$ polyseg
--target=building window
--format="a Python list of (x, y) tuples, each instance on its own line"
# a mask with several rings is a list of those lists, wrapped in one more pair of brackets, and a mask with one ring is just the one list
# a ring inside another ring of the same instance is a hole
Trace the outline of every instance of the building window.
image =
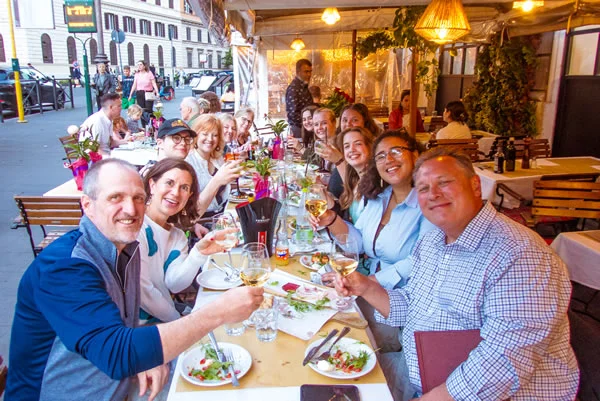
[(178, 28), (174, 25), (170, 25), (172, 24), (168, 25), (169, 39), (172, 40), (177, 40), (178, 38)]
[(192, 68), (193, 64), (193, 59), (192, 61), (193, 55), (193, 50), (191, 49), (187, 49), (187, 66), (188, 68)]
[(197, 32), (197, 40), (200, 44), (202, 41), (202, 33), (201, 29), (198, 29)]
[(191, 41), (191, 29), (190, 27), (186, 27), (186, 39), (187, 41)]
[(159, 45), (158, 48), (158, 63), (159, 67), (164, 67), (164, 63), (163, 50), (162, 46)]
[(156, 5), (160, 6), (161, 4), (161, 0), (156, 0), (155, 3)]
[(207, 68), (210, 69), (214, 68), (213, 67), (213, 54), (210, 50), (208, 53), (207, 51), (207, 60), (208, 64)]
[(53, 63), (52, 47), (51, 40), (48, 34), (42, 34), (41, 39), (42, 55), (44, 64), (45, 63)]
[(158, 37), (165, 37), (165, 26), (164, 24), (159, 22), (155, 22), (155, 35)]
[(222, 55), (221, 51), (217, 51), (217, 68), (220, 69), (222, 68)]
[(111, 40), (109, 44), (109, 48), (110, 62), (111, 65), (118, 65), (117, 50), (117, 45), (115, 41)]
[(6, 58), (5, 53), (4, 44), (2, 35), (0, 33), (0, 62), (6, 62)]
[(125, 16), (123, 16), (123, 24), (124, 32), (136, 33), (136, 26), (135, 19), (131, 17)]
[(211, 37), (210, 32), (211, 31), (207, 30), (207, 43), (210, 44), (211, 42)]
[[(71, 64), (76, 61), (77, 61), (77, 52), (75, 40), (73, 37), (69, 36), (67, 39), (67, 46), (68, 60), (69, 64)], [(2, 60), (3, 53), (3, 49), (0, 49), (0, 61), (4, 61), (6, 60)], [(0, 38), (0, 43), (1, 41), (1, 36)], [(2, 47), (1, 44), (0, 47)]]
[(151, 36), (152, 32), (151, 31), (151, 22), (147, 20), (141, 19), (140, 22), (140, 34), (144, 35), (148, 35)]
[(135, 64), (134, 47), (133, 43), (129, 42), (127, 46), (128, 58), (128, 63), (130, 66), (134, 66)]
[(184, 3), (184, 12), (187, 14), (193, 14), (192, 8), (188, 0), (185, 0)]
[(118, 17), (117, 15), (110, 13), (106, 13), (104, 14), (105, 24), (105, 29), (110, 30), (118, 29), (119, 28)]
[(149, 46), (146, 44), (144, 44), (143, 49), (144, 56), (144, 60), (149, 66), (150, 62), (150, 59)]
[(204, 68), (204, 64), (206, 61), (206, 55), (205, 55), (203, 50), (199, 48), (198, 53), (198, 62), (199, 68)]
[(174, 2), (173, 0), (169, 0), (169, 8), (173, 9), (174, 7)]
[(176, 67), (176, 52), (175, 47), (172, 47), (171, 49), (172, 67)]
[(93, 63), (98, 53), (97, 48), (97, 43), (95, 39), (91, 39), (89, 43), (90, 51), (90, 58), (92, 63)]

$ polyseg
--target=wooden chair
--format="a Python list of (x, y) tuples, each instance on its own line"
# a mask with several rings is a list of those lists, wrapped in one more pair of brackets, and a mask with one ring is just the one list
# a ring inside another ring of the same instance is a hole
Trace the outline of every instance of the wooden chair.
[[(530, 151), (530, 157), (543, 158), (551, 157), (551, 152), (548, 140), (544, 138), (538, 139), (531, 139), (529, 147)], [(491, 146), (489, 154), (486, 156), (488, 160), (492, 160), (499, 146), (502, 146), (504, 153), (509, 141), (509, 137), (497, 137)], [(514, 143), (516, 150), (516, 155), (517, 159), (522, 159), (524, 148), (524, 136), (517, 136)]]
[(426, 129), (429, 132), (434, 132), (440, 129), (445, 127), (448, 123), (444, 121), (442, 116), (437, 116), (433, 117), (433, 115), (429, 124)]
[[(14, 198), (21, 215), (22, 222), (28, 233), (32, 250), (35, 257), (47, 246), (56, 239), (72, 229), (79, 225), (80, 220), (83, 214), (79, 198), (73, 198), (29, 196), (15, 196)], [(30, 226), (37, 226), (41, 228), (43, 234), (43, 238), (37, 245)], [(47, 226), (54, 227), (52, 231), (46, 229)]]
[(471, 161), (475, 162), (479, 161), (478, 150), (478, 143), (477, 139), (433, 139), (429, 141), (427, 148), (430, 149), (439, 146), (444, 146), (462, 151), (462, 152), (467, 154), (471, 159)]
[[(531, 215), (523, 216), (528, 227), (535, 228), (542, 218), (546, 216), (573, 219), (600, 219), (600, 183), (596, 182), (588, 182), (565, 180), (553, 180), (547, 181), (541, 180), (534, 183), (534, 198), (532, 202)], [(586, 224), (584, 221), (582, 227)]]
[(8, 371), (7, 367), (3, 365), (3, 359), (1, 355), (0, 358), (0, 397), (3, 395), (6, 385)]
[(67, 161), (71, 163), (77, 160), (77, 156), (75, 151), (65, 146), (66, 145), (71, 144), (75, 144), (79, 141), (78, 140), (75, 136), (67, 135), (69, 136), (65, 136), (58, 138), (61, 143), (65, 152)]

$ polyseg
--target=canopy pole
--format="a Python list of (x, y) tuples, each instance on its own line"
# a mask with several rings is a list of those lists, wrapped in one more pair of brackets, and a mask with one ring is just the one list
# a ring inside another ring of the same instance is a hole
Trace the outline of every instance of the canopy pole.
[(416, 137), (417, 121), (417, 112), (418, 92), (419, 88), (416, 79), (417, 72), (418, 54), (415, 48), (411, 48), (412, 57), (411, 64), (410, 99), (410, 118), (409, 135), (414, 138)]
[(357, 59), (356, 55), (357, 49), (357, 30), (353, 30), (352, 33), (352, 72), (351, 91), (351, 95), (353, 99), (356, 99), (356, 65)]

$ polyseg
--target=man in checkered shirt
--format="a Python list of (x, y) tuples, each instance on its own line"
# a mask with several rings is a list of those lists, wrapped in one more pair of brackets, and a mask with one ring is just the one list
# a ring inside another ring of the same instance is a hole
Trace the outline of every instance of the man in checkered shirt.
[[(492, 205), (482, 201), (480, 181), (467, 156), (439, 147), (422, 155), (416, 163), (414, 175), (420, 206), (425, 217), (439, 228), (424, 236), (414, 249), (412, 275), (407, 285), (400, 289), (386, 290), (374, 281), (358, 273), (336, 278), (336, 288), (343, 295), (360, 295), (375, 307), (377, 320), (393, 326), (404, 326), (402, 339), (411, 388), (399, 389), (410, 396), (421, 394), (421, 385), (414, 339), (414, 331), (431, 331), (479, 329), (483, 340), (470, 354), (467, 360), (451, 373), (446, 382), (423, 395), (421, 400), (574, 400), (577, 392), (579, 379), (577, 362), (569, 342), (570, 336), (567, 314), (571, 288), (565, 265), (537, 234), (496, 212)], [(400, 373), (403, 364), (399, 363), (396, 370)]]

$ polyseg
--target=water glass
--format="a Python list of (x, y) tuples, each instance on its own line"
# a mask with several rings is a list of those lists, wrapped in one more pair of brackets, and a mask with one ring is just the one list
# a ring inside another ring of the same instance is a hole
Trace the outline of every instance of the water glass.
[(240, 336), (245, 333), (246, 327), (245, 322), (241, 322), (225, 324), (224, 327), (226, 334), (230, 336)]
[(256, 310), (254, 313), (253, 320), (256, 330), (256, 334), (259, 341), (264, 342), (272, 342), (276, 339), (277, 335), (278, 327), (277, 323), (278, 319), (278, 311), (274, 306), (273, 308)]

